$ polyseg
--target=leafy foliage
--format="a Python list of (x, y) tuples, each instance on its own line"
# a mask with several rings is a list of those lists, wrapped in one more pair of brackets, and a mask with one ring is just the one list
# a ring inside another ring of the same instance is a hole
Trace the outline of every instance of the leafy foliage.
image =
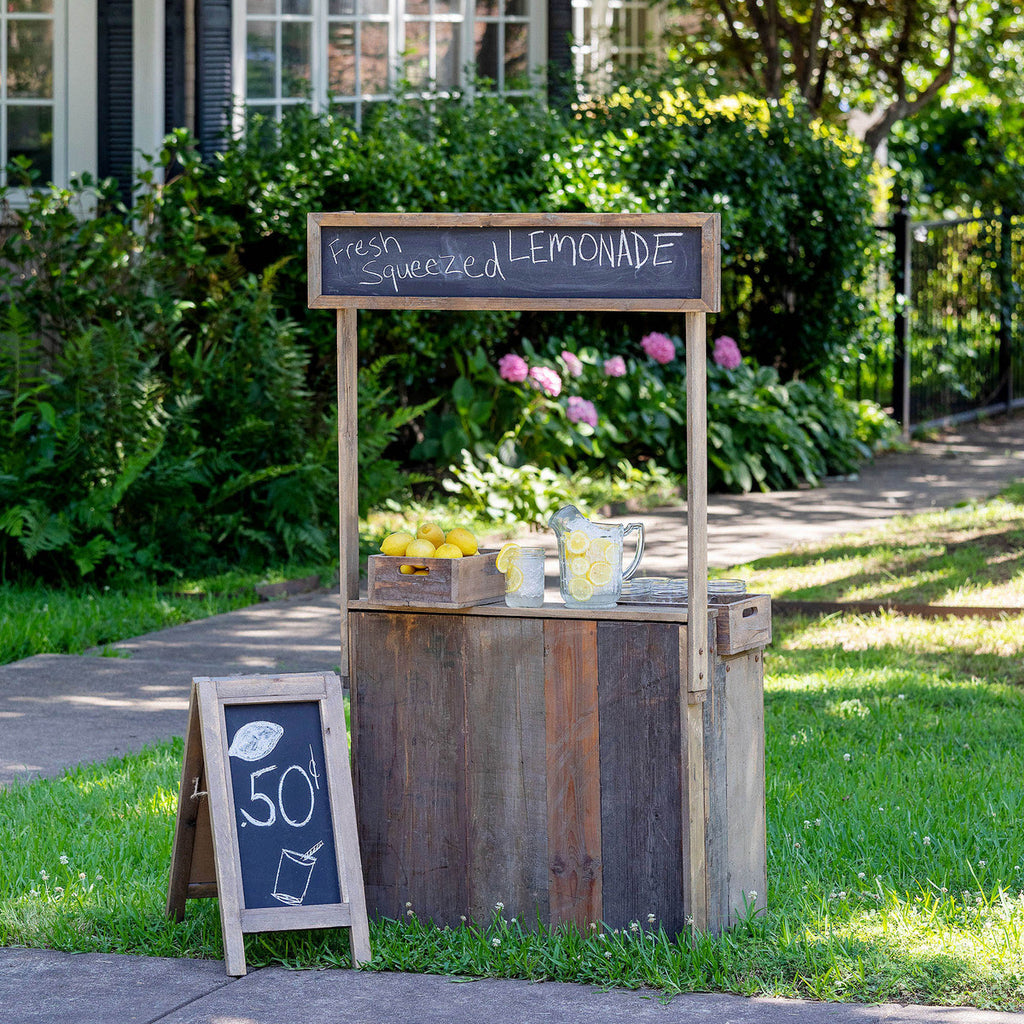
[[(854, 334), (861, 317), (858, 295), (872, 241), (865, 158), (856, 142), (838, 130), (810, 119), (801, 108), (740, 95), (711, 99), (667, 79), (614, 92), (601, 115), (586, 123), (552, 159), (552, 190), (561, 207), (567, 210), (649, 211), (712, 210), (722, 214), (722, 314), (714, 319), (715, 331), (743, 338), (745, 347), (760, 363), (776, 366), (784, 376), (820, 374), (839, 355)], [(661, 318), (670, 329), (680, 333), (683, 325)]]
[[(0, 247), (4, 382), (0, 400), (0, 575), (58, 579), (181, 572), (329, 557), (336, 528), (335, 334), (323, 313), (306, 309), (305, 218), (312, 210), (720, 210), (725, 224), (724, 313), (718, 322), (782, 378), (820, 373), (854, 331), (866, 220), (863, 166), (856, 146), (792, 109), (741, 98), (713, 101), (672, 88), (620, 91), (606, 104), (566, 117), (531, 99), (511, 103), (487, 93), (470, 106), (456, 100), (381, 104), (360, 132), (340, 117), (297, 110), (279, 123), (255, 118), (211, 165), (201, 164), (186, 133), (173, 133), (125, 208), (114, 185), (84, 177), (68, 189), (35, 190)], [(631, 381), (608, 379), (599, 367), (638, 329), (635, 315), (365, 310), (359, 317), (361, 511), (404, 500), (410, 487), (447, 477), (470, 495), (488, 477), (484, 506), (534, 519), (564, 484), (549, 474), (606, 474), (612, 464), (685, 473), (679, 379), (634, 357)], [(579, 420), (566, 404), (529, 386), (509, 388), (492, 367), (496, 353), (513, 348), (556, 366), (559, 347), (579, 353), (604, 419), (597, 428)], [(727, 486), (774, 486), (776, 480), (815, 478), (824, 458), (808, 455), (722, 474)], [(794, 410), (799, 391), (768, 380), (756, 393), (785, 391)], [(723, 459), (748, 458), (723, 434)], [(12, 186), (28, 185), (15, 165), (8, 174)], [(780, 449), (795, 425), (778, 425)], [(529, 472), (522, 452), (537, 452)]]

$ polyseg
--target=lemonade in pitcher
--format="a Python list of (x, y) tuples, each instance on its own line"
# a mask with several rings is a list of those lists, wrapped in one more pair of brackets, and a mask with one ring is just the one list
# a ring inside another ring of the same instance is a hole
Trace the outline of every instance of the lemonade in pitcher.
[[(549, 522), (558, 539), (561, 597), (568, 608), (601, 609), (614, 607), (620, 597), (623, 579), (629, 579), (636, 571), (643, 553), (644, 533), (642, 522), (623, 525), (597, 523), (590, 520), (572, 505), (564, 507), (554, 514)], [(624, 538), (634, 531), (637, 535), (637, 546), (633, 560), (624, 573), (622, 567)]]

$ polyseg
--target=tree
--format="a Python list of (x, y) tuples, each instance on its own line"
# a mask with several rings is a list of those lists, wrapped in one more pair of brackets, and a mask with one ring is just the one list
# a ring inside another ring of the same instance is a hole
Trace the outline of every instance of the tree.
[(793, 92), (801, 96), (812, 113), (833, 119), (855, 108), (870, 115), (864, 143), (874, 153), (886, 141), (893, 126), (938, 99), (958, 74), (1007, 65), (1006, 46), (1019, 56), (1024, 34), (1024, 21), (1019, 4), (1001, 4), (985, 0), (687, 0), (675, 0), (682, 10), (700, 17), (683, 19), (678, 45), (686, 60), (702, 62), (732, 88), (743, 88), (771, 100)]

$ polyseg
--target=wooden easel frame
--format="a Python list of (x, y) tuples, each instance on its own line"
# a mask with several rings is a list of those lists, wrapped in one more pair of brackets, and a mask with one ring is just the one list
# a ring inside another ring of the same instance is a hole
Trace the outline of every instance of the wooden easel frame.
[[(166, 912), (177, 921), (184, 917), (186, 899), (218, 896), (227, 974), (236, 977), (246, 974), (243, 934), (253, 932), (338, 927), (349, 928), (353, 966), (371, 961), (369, 933), (358, 840), (341, 681), (332, 671), (323, 673), (193, 679)], [(245, 908), (228, 752), (224, 710), (227, 704), (318, 703), (341, 900), (337, 904), (249, 909)]]
[[(667, 311), (684, 313), (687, 380), (687, 483), (688, 619), (686, 659), (690, 692), (696, 699), (708, 686), (707, 536), (707, 454), (706, 313), (720, 310), (721, 215), (710, 213), (644, 214), (517, 214), (511, 213), (399, 214), (368, 214), (342, 212), (307, 214), (308, 306), (337, 309), (340, 571), (341, 611), (341, 667), (351, 679), (348, 603), (359, 599), (358, 494), (358, 463), (352, 455), (357, 449), (358, 308), (450, 309)], [(322, 235), (323, 228), (381, 229), (390, 228), (482, 229), (525, 227), (553, 230), (656, 228), (661, 226), (700, 229), (700, 294), (691, 297), (649, 299), (642, 296), (615, 299), (561, 294), (539, 297), (459, 295), (456, 288), (451, 295), (420, 297), (395, 294), (361, 295), (324, 294)]]

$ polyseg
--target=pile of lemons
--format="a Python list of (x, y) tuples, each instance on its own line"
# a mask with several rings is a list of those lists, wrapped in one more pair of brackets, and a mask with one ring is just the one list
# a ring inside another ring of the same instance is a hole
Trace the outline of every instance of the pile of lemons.
[[(476, 554), (478, 550), (478, 542), (473, 532), (464, 527), (456, 527), (446, 532), (437, 524), (429, 521), (418, 524), (415, 534), (407, 531), (394, 532), (385, 537), (380, 546), (381, 554), (416, 559), (432, 558), (453, 559)], [(428, 570), (423, 564), (401, 564), (399, 571), (403, 574), (425, 574)]]

